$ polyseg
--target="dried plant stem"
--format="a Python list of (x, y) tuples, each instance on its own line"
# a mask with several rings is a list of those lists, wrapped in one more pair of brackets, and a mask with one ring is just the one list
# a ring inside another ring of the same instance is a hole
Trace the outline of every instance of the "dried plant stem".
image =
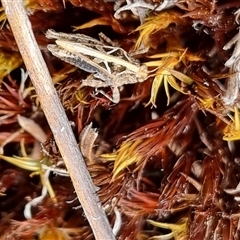
[(2, 0), (3, 6), (17, 43), (18, 47), (28, 71), (41, 103), (41, 105), (52, 131), (71, 178), (78, 197), (80, 201), (86, 216), (91, 226), (96, 239), (103, 240), (109, 239), (114, 239), (113, 233), (106, 216), (102, 208), (94, 186), (79, 149), (69, 123), (67, 117), (61, 104), (55, 89), (52, 84), (52, 80), (37, 44), (32, 31), (30, 22), (27, 16), (23, 5), (23, 1), (17, 0)]

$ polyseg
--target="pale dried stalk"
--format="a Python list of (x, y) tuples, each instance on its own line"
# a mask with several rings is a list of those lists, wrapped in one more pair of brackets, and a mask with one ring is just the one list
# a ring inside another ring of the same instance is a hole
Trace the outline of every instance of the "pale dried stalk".
[(114, 239), (114, 237), (107, 218), (103, 210), (98, 197), (96, 194), (96, 189), (92, 182), (90, 175), (87, 169), (72, 131), (66, 115), (57, 94), (55, 89), (52, 84), (52, 80), (37, 44), (32, 31), (30, 22), (26, 14), (22, 1), (17, 0), (2, 0), (3, 6), (17, 43), (30, 77), (41, 102), (41, 106), (44, 112), (52, 131), (71, 178), (78, 197), (80, 201), (86, 216), (91, 226), (96, 239), (103, 240), (109, 239)]

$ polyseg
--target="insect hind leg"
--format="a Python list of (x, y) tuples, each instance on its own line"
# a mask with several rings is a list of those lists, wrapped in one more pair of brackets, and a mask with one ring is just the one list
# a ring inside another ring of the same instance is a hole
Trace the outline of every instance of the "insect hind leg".
[(120, 99), (120, 95), (119, 91), (117, 87), (115, 87), (114, 86), (113, 91), (112, 97), (106, 93), (102, 90), (98, 90), (98, 92), (102, 94), (104, 96), (111, 101), (116, 104), (119, 103)]

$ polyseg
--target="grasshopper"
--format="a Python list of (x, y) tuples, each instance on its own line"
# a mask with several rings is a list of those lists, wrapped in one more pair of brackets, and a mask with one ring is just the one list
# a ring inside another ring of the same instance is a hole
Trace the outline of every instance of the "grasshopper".
[(96, 88), (105, 87), (112, 87), (112, 98), (102, 91), (100, 92), (114, 103), (118, 103), (120, 100), (120, 95), (118, 87), (128, 84), (132, 84), (145, 81), (148, 76), (147, 66), (143, 64), (141, 65), (137, 60), (130, 57), (125, 50), (119, 47), (104, 45), (102, 42), (88, 36), (81, 34), (74, 34), (58, 33), (51, 29), (46, 32), (46, 37), (49, 39), (56, 39), (55, 44), (49, 44), (47, 47), (50, 52), (55, 56), (66, 62), (71, 64), (91, 74), (86, 79), (82, 81), (82, 86), (88, 86)]

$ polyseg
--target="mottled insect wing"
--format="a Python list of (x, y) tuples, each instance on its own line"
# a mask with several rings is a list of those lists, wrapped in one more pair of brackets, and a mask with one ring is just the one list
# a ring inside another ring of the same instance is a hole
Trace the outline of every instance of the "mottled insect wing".
[(60, 47), (54, 44), (49, 44), (47, 47), (48, 50), (55, 56), (62, 60), (79, 68), (85, 71), (90, 73), (94, 73), (94, 76), (97, 78), (102, 79), (109, 78), (109, 74), (108, 73), (105, 69), (101, 67), (97, 64), (92, 61), (89, 60), (89, 58), (85, 57), (83, 54), (75, 52), (75, 53), (67, 51), (67, 50)]
[(97, 45), (102, 45), (102, 43), (96, 39), (95, 39), (83, 34), (74, 34), (59, 32), (59, 33), (51, 29), (48, 29), (46, 33), (46, 38), (51, 39), (58, 39), (70, 41), (76, 43), (80, 43), (84, 45), (96, 46)]

